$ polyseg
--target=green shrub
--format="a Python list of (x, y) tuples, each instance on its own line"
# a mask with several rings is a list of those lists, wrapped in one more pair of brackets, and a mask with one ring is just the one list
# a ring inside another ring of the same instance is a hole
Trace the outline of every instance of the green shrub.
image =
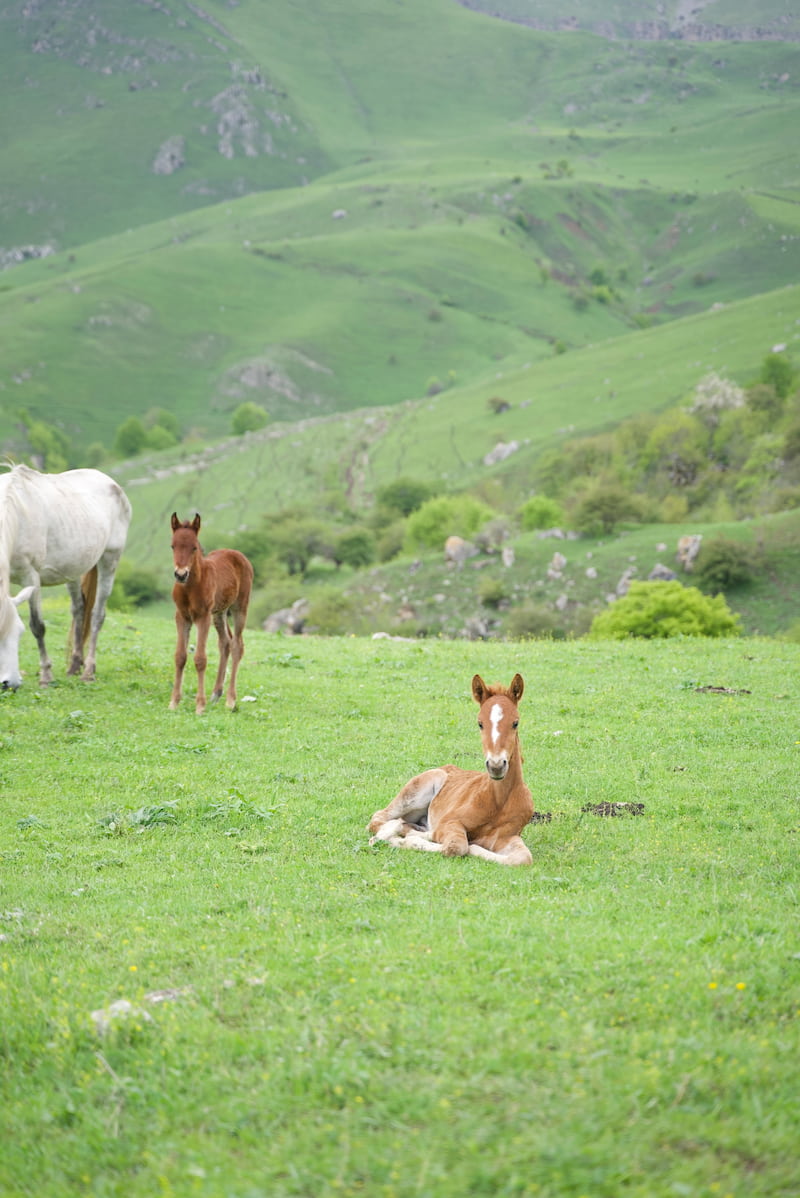
[(152, 569), (136, 566), (124, 557), (120, 561), (116, 572), (114, 586), (107, 603), (110, 609), (124, 611), (166, 598), (170, 591), (169, 568), (166, 564), (162, 578)]
[(605, 611), (596, 616), (592, 623), (589, 634), (592, 639), (623, 639), (627, 637), (662, 638), (681, 635), (716, 637), (738, 635), (740, 631), (740, 617), (731, 612), (722, 596), (709, 597), (695, 587), (684, 587), (679, 581), (661, 582), (633, 581), (626, 596), (617, 600)]
[(576, 529), (589, 535), (601, 535), (611, 533), (620, 522), (627, 520), (637, 520), (641, 514), (641, 507), (636, 498), (619, 483), (597, 483), (581, 497), (573, 513), (573, 523)]
[(355, 607), (354, 600), (337, 589), (333, 588), (319, 592), (310, 604), (306, 626), (309, 631), (326, 636), (336, 636), (354, 632)]
[(259, 430), (268, 423), (269, 417), (266, 411), (259, 405), (251, 401), (241, 403), (234, 411), (231, 420), (231, 426), (233, 434), (238, 436), (253, 431)]
[(378, 560), (382, 562), (387, 562), (398, 556), (402, 552), (406, 530), (406, 522), (403, 518), (395, 521), (383, 529), (378, 539), (376, 548)]
[(564, 514), (561, 505), (556, 501), (544, 495), (537, 495), (528, 499), (519, 510), (519, 518), (522, 529), (526, 531), (551, 528), (559, 525), (563, 522)]
[(800, 418), (794, 420), (787, 430), (785, 436), (782, 449), (784, 458), (789, 461), (794, 462), (800, 458)]
[(407, 516), (417, 509), (427, 500), (432, 497), (432, 490), (427, 483), (406, 477), (402, 477), (378, 489), (376, 497), (379, 505), (400, 512), (403, 516)]
[(32, 453), (40, 467), (49, 472), (60, 472), (68, 469), (70, 454), (70, 441), (61, 430), (40, 420), (30, 420), (26, 428), (27, 437)]
[(478, 589), (478, 596), (482, 604), (490, 608), (497, 609), (508, 597), (508, 592), (504, 580), (483, 576), (480, 581)]
[(791, 390), (796, 372), (791, 360), (785, 352), (770, 352), (763, 360), (760, 375), (760, 382), (772, 385), (780, 398), (786, 398)]
[(375, 559), (376, 553), (375, 538), (366, 528), (353, 528), (343, 533), (336, 539), (333, 549), (333, 555), (336, 563), (350, 566), (357, 569), (370, 565)]
[(456, 535), (466, 538), (471, 536), (494, 515), (492, 509), (469, 495), (441, 496), (430, 499), (408, 517), (406, 530), (405, 547), (410, 553), (422, 548), (441, 549), (449, 536)]
[(745, 544), (728, 538), (718, 537), (703, 545), (695, 565), (694, 573), (699, 584), (706, 590), (715, 593), (752, 582), (756, 574), (757, 566), (753, 551)]
[(135, 416), (131, 416), (118, 427), (115, 437), (114, 450), (117, 455), (124, 458), (131, 458), (137, 456), (145, 447), (147, 443), (147, 431), (141, 419)]
[(156, 424), (147, 431), (146, 438), (146, 448), (154, 450), (162, 450), (171, 448), (177, 444), (177, 439), (172, 432), (160, 424)]
[(506, 636), (514, 640), (520, 640), (541, 638), (554, 639), (565, 639), (565, 631), (556, 613), (546, 606), (529, 601), (514, 607), (509, 613), (505, 625)]

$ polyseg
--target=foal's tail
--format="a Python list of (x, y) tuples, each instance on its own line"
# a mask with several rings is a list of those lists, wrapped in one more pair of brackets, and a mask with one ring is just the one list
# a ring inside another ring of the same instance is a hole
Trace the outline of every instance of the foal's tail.
[(82, 653), (86, 647), (86, 642), (89, 638), (89, 631), (92, 626), (92, 612), (95, 608), (95, 600), (97, 596), (97, 566), (93, 564), (91, 570), (87, 570), (80, 581), (80, 592), (84, 598), (84, 627), (80, 629), (80, 648)]

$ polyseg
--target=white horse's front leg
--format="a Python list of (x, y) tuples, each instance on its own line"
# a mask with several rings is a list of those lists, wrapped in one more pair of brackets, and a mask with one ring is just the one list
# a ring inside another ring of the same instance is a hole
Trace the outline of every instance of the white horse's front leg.
[(41, 584), (38, 574), (30, 580), (34, 588), (29, 597), (29, 626), (37, 642), (40, 661), (40, 684), (43, 688), (53, 682), (52, 664), (47, 652), (45, 642), (45, 625), (42, 614), (41, 601)]

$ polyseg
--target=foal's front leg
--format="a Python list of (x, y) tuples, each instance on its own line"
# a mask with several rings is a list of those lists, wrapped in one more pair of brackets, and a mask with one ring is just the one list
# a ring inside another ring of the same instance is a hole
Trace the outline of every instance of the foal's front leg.
[(175, 617), (177, 633), (177, 643), (174, 657), (175, 663), (175, 677), (169, 706), (171, 710), (175, 710), (179, 706), (182, 695), (182, 681), (188, 653), (188, 642), (191, 629), (191, 620), (181, 615), (177, 610)]
[(198, 715), (203, 714), (206, 706), (205, 683), (205, 674), (207, 663), (207, 642), (211, 624), (211, 615), (209, 613), (196, 621), (197, 637), (194, 659), (198, 682), (195, 710)]

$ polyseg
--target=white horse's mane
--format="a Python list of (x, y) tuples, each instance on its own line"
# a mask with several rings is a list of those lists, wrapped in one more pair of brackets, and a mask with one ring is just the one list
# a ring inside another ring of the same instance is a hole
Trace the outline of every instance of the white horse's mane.
[[(23, 477), (26, 472), (34, 473), (27, 467), (6, 460), (1, 463), (8, 469), (8, 473), (0, 476), (0, 600), (10, 595), (10, 552), (18, 531), (19, 501), (15, 481), (21, 471)], [(2, 629), (0, 635), (4, 635), (6, 630)]]

